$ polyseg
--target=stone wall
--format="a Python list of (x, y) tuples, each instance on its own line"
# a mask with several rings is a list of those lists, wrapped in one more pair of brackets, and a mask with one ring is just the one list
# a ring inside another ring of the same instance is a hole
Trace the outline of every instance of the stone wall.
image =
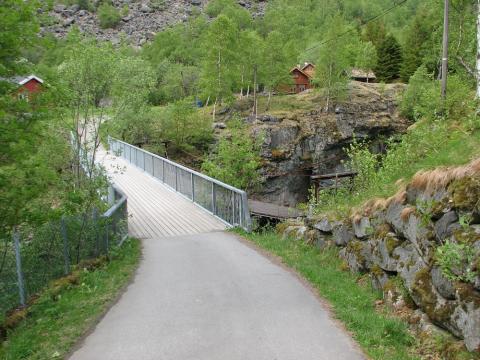
[[(283, 225), (284, 235), (304, 240), (321, 248), (328, 245), (341, 247), (340, 255), (351, 271), (369, 274), (374, 287), (383, 290), (384, 294), (397, 302), (411, 302), (413, 307), (417, 308), (427, 315), (431, 322), (463, 340), (469, 351), (480, 351), (480, 159), (465, 166), (454, 168), (441, 168), (417, 174), (410, 183), (389, 199), (374, 199), (352, 213), (347, 219), (335, 220), (320, 216)], [(399, 284), (399, 280), (407, 294), (395, 293), (395, 284)], [(458, 251), (449, 253), (444, 244), (450, 244)], [(442, 266), (442, 259), (453, 263), (450, 267)]]

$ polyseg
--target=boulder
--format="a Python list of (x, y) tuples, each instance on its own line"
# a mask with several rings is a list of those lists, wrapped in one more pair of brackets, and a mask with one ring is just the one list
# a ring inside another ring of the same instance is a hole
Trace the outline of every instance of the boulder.
[(393, 255), (396, 248), (402, 244), (402, 241), (397, 238), (393, 234), (389, 233), (385, 238), (378, 240), (370, 240), (376, 242), (374, 251), (375, 257), (374, 263), (376, 264), (385, 271), (394, 272), (398, 271), (398, 262), (397, 257)]
[(434, 266), (431, 271), (432, 284), (436, 289), (442, 297), (448, 300), (454, 300), (456, 291), (455, 290), (454, 284), (443, 275), (442, 270), (438, 266)]
[(356, 237), (359, 238), (365, 238), (371, 231), (371, 226), (369, 218), (365, 217), (362, 217), (358, 222), (354, 221), (353, 224), (353, 229)]
[(341, 250), (339, 254), (347, 263), (349, 268), (353, 273), (358, 272), (366, 272), (370, 268), (372, 264), (370, 260), (370, 256), (372, 252), (371, 244), (368, 242), (363, 242), (358, 240), (354, 240), (349, 242), (347, 246)]
[(62, 4), (58, 4), (54, 6), (54, 12), (59, 13), (61, 13), (65, 11), (66, 7), (66, 6)]
[(70, 7), (69, 8), (70, 13), (73, 14), (77, 13), (80, 9), (80, 6), (77, 4), (75, 4)]
[(152, 9), (146, 4), (142, 4), (140, 8), (140, 11), (144, 13), (148, 13), (152, 12)]
[(458, 330), (458, 336), (462, 337), (464, 340), (466, 348), (470, 351), (480, 351), (480, 309), (479, 305), (472, 302), (464, 303), (456, 307), (451, 317), (453, 324)]
[(394, 249), (392, 256), (397, 260), (397, 271), (398, 273), (404, 281), (406, 288), (411, 292), (417, 273), (421, 270), (427, 269), (428, 267), (427, 263), (422, 259), (413, 245), (407, 241), (401, 244), (401, 245)]
[(371, 276), (372, 286), (375, 289), (382, 292), (385, 286), (388, 282), (389, 280), (389, 276), (384, 272), (380, 270), (381, 271), (377, 271), (371, 272)]
[(63, 22), (63, 26), (66, 27), (68, 27), (73, 24), (75, 23), (75, 19), (73, 18), (68, 18)]
[(333, 224), (326, 216), (319, 221), (314, 224), (313, 227), (318, 230), (325, 233), (332, 233), (333, 229)]
[(333, 228), (333, 238), (337, 246), (345, 246), (351, 241), (354, 239), (354, 234), (351, 228), (346, 225), (341, 223)]
[(435, 223), (434, 228), (435, 234), (437, 239), (439, 243), (443, 243), (444, 240), (452, 235), (453, 231), (456, 227), (452, 225), (458, 221), (458, 216), (454, 211), (450, 211), (445, 214)]

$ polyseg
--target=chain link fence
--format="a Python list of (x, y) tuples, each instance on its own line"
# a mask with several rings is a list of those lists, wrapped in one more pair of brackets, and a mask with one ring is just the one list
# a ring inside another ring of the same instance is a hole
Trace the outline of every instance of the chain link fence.
[(99, 214), (95, 208), (90, 214), (64, 217), (60, 220), (51, 222), (36, 228), (23, 228), (13, 234), (12, 238), (1, 239), (0, 248), (0, 323), (8, 311), (17, 307), (25, 305), (29, 299), (44, 288), (50, 281), (69, 274), (74, 266), (85, 260), (99, 257), (103, 255), (107, 256), (112, 247), (121, 245), (128, 235), (127, 197), (117, 188), (111, 187), (109, 193), (109, 202), (113, 205), (103, 214)]

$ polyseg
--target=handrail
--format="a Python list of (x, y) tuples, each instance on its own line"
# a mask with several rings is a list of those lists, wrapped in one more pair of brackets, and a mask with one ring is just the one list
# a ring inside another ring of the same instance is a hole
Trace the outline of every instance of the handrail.
[[(224, 222), (228, 225), (234, 227), (239, 226), (247, 231), (251, 231), (251, 220), (248, 205), (248, 200), (246, 192), (165, 158), (125, 142), (109, 136), (108, 141), (110, 147), (116, 155), (119, 155), (134, 165), (153, 176), (172, 189), (190, 200)], [(162, 163), (156, 167), (154, 159)], [(151, 163), (148, 167), (145, 160), (148, 159)], [(173, 167), (174, 171), (168, 169), (168, 166)], [(139, 154), (141, 154), (140, 158), (141, 166), (139, 164)]]

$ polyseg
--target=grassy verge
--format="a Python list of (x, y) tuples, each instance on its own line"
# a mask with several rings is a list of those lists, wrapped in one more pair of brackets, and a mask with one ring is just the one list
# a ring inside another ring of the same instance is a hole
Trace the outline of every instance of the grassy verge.
[(66, 287), (59, 292), (48, 288), (29, 309), (27, 318), (8, 335), (8, 339), (0, 346), (0, 359), (4, 360), (31, 359), (60, 359), (64, 357), (76, 342), (95, 322), (106, 310), (119, 293), (130, 280), (138, 264), (142, 252), (139, 240), (127, 240), (122, 247), (114, 252), (110, 261), (98, 269), (90, 271), (84, 270), (81, 274), (77, 285), (73, 285)]
[(375, 301), (381, 299), (381, 294), (373, 290), (368, 281), (347, 271), (342, 271), (342, 262), (338, 257), (338, 250), (333, 248), (320, 251), (313, 247), (298, 241), (281, 240), (278, 235), (272, 232), (256, 233), (249, 234), (239, 231), (240, 235), (248, 239), (260, 247), (281, 258), (285, 264), (294, 269), (309, 281), (319, 292), (322, 297), (329, 301), (336, 317), (343, 322), (367, 355), (373, 359), (385, 360), (416, 359), (411, 350), (415, 342), (407, 329), (407, 324), (387, 314), (376, 310)]

